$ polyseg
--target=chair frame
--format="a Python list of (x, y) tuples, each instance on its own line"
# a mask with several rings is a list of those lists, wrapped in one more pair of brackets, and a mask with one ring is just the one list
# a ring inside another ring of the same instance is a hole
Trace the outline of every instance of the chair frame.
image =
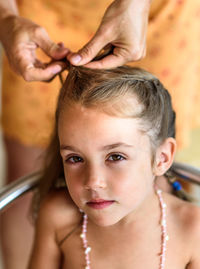
[(38, 186), (39, 180), (41, 174), (40, 172), (36, 172), (27, 175), (18, 179), (12, 183), (9, 184), (0, 189), (0, 212), (7, 208), (8, 206), (18, 198), (29, 192), (33, 190)]

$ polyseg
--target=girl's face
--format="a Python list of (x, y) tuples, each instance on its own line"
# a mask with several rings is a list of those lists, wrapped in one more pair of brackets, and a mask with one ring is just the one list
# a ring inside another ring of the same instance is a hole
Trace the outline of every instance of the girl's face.
[(77, 104), (62, 111), (60, 115), (58, 128), (60, 144), (60, 149), (63, 161), (66, 181), (70, 195), (77, 206), (85, 212), (94, 223), (101, 226), (105, 226), (112, 225), (120, 221), (128, 220), (138, 213), (143, 205), (148, 203), (149, 198), (154, 195), (153, 186), (154, 176), (152, 166), (152, 155), (149, 137), (140, 131), (137, 119), (123, 118), (108, 115), (98, 109), (90, 108), (84, 108)]

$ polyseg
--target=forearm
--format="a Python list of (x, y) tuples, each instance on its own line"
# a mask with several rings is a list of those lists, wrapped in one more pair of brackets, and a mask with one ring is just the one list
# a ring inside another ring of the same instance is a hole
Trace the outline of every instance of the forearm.
[(130, 2), (134, 2), (136, 4), (140, 5), (141, 3), (141, 5), (145, 4), (149, 4), (149, 5), (154, 1), (152, 0), (116, 0), (114, 1), (118, 1), (122, 3)]
[(0, 0), (0, 36), (0, 40), (4, 45), (5, 38), (9, 33), (12, 27), (13, 27), (13, 23), (12, 22), (15, 17), (18, 16), (18, 11), (17, 4), (15, 0)]
[(152, 2), (154, 1), (152, 0), (116, 0), (113, 2), (118, 2), (118, 4), (122, 9), (126, 10), (128, 8), (130, 10), (137, 10), (138, 13), (147, 13), (148, 15)]
[(117, 1), (122, 4), (126, 4), (131, 3), (137, 6), (150, 6), (153, 1), (154, 0), (115, 0), (113, 1)]
[(15, 0), (0, 0), (0, 22), (5, 18), (9, 16), (16, 15), (18, 15), (18, 10), (17, 5)]

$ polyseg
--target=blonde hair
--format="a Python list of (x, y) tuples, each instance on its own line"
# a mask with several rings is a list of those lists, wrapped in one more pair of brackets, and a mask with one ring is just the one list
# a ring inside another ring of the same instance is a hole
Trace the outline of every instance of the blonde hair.
[(171, 98), (168, 92), (157, 78), (148, 72), (142, 69), (125, 66), (122, 66), (117, 68), (108, 70), (94, 70), (81, 67), (72, 67), (63, 86), (59, 97), (56, 115), (58, 120), (61, 109), (72, 104), (77, 103), (85, 107), (101, 107), (106, 113), (113, 114), (120, 117), (128, 117), (142, 119), (140, 120), (142, 130), (148, 134), (152, 143), (155, 147), (168, 137), (175, 137), (175, 113), (172, 108)]
[(60, 183), (65, 186), (64, 180), (59, 181), (59, 178), (64, 178), (64, 174), (61, 156), (60, 155), (60, 148), (58, 136), (58, 122), (60, 114), (66, 107), (77, 103), (87, 107), (101, 107), (107, 113), (111, 113), (121, 117), (132, 117), (140, 119), (142, 131), (146, 132), (149, 136), (152, 144), (154, 148), (164, 141), (168, 137), (175, 137), (175, 113), (172, 108), (171, 98), (168, 92), (156, 77), (144, 70), (127, 66), (124, 66), (113, 69), (107, 70), (99, 70), (89, 69), (82, 67), (70, 67), (68, 75), (60, 92), (58, 100), (56, 114), (55, 129), (49, 146), (46, 152), (45, 164), (38, 195), (39, 193), (39, 202), (51, 189), (55, 189)]

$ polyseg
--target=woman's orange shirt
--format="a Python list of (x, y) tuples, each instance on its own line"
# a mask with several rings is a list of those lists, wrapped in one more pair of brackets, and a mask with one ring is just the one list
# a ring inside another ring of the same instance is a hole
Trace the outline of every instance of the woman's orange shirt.
[[(200, 81), (200, 45), (200, 0), (153, 0), (152, 9), (150, 14), (147, 38), (147, 53), (145, 59), (130, 65), (139, 66), (155, 74), (163, 83), (171, 93), (174, 106), (177, 113), (177, 137), (179, 147), (187, 143), (189, 130), (194, 127), (200, 126)], [(34, 82), (28, 83), (11, 71), (6, 58), (4, 56), (3, 65), (2, 119), (2, 126), (5, 134), (11, 138), (16, 139), (26, 145), (45, 147), (49, 140), (50, 135), (54, 125), (54, 115), (60, 83), (57, 77), (52, 83)], [(45, 0), (25, 1), (19, 0), (19, 7), (21, 15), (32, 20), (46, 29), (52, 39), (57, 42), (64, 41), (66, 46), (75, 51), (82, 47), (91, 38), (98, 26), (106, 8), (113, 1), (107, 0), (96, 1), (86, 0), (63, 0), (55, 1)]]

